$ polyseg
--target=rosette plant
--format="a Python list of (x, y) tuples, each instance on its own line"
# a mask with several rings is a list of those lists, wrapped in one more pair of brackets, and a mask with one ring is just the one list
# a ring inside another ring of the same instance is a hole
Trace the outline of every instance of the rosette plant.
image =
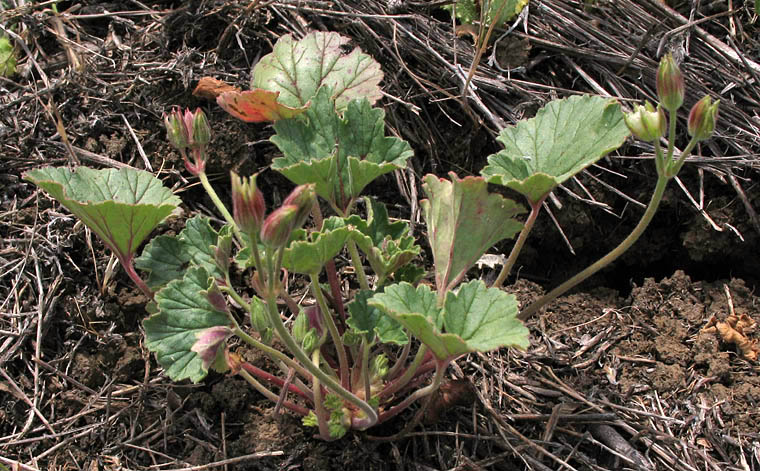
[[(517, 219), (526, 210), (514, 201), (488, 191), (486, 177), (423, 177), (426, 199), (421, 202), (432, 259), (432, 284), (421, 282), (427, 271), (414, 263), (421, 251), (406, 222), (390, 219), (385, 205), (361, 194), (370, 182), (383, 175), (405, 167), (413, 152), (406, 141), (385, 135), (384, 112), (372, 106), (381, 95), (378, 85), (382, 77), (378, 63), (358, 49), (343, 53), (347, 39), (335, 33), (312, 33), (300, 40), (285, 35), (253, 70), (252, 90), (223, 92), (216, 101), (233, 116), (251, 122), (273, 121), (272, 141), (282, 153), (270, 165), (296, 185), (281, 205), (269, 212), (255, 176), (231, 175), (231, 210), (225, 205), (205, 175), (212, 130), (203, 111), (173, 111), (164, 118), (169, 142), (181, 153), (188, 171), (198, 177), (226, 223), (217, 225), (201, 214), (188, 219), (180, 234), (154, 236), (136, 256), (143, 242), (181, 202), (150, 173), (135, 170), (44, 168), (28, 171), (24, 177), (41, 187), (90, 227), (116, 255), (128, 275), (150, 299), (144, 326), (147, 346), (172, 380), (202, 381), (210, 371), (239, 375), (267, 398), (298, 415), (325, 440), (337, 439), (351, 429), (364, 430), (393, 417), (424, 397), (420, 414), (444, 379), (448, 365), (463, 355), (506, 347), (527, 348), (528, 331), (519, 319), (516, 297), (479, 280), (466, 280), (467, 272), (490, 247), (530, 228)], [(565, 141), (552, 143), (525, 158), (508, 154), (483, 173), (523, 192), (532, 207), (559, 183), (622, 143), (628, 132), (616, 101), (597, 97), (579, 97), (548, 104), (535, 121), (518, 124), (501, 139), (504, 143), (545, 142), (545, 135), (569, 134)], [(311, 297), (301, 306), (289, 294), (287, 277), (295, 274), (308, 278)], [(344, 291), (348, 270), (337, 271), (334, 259), (343, 252), (349, 255), (355, 290)], [(255, 348), (269, 358), (268, 369), (245, 361), (241, 351)], [(251, 279), (250, 289), (233, 285), (235, 271)], [(333, 215), (323, 216), (319, 202), (329, 207)], [(564, 146), (561, 156), (548, 151)], [(356, 211), (362, 198), (364, 211)]]

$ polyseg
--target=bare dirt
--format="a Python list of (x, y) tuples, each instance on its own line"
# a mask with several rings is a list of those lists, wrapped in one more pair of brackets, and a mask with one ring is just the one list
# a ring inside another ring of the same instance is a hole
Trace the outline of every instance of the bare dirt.
[[(424, 22), (451, 29), (446, 16), (422, 2), (402, 2), (413, 19), (328, 15), (329, 7), (349, 9), (344, 2), (251, 2), (59, 2), (62, 34), (49, 7), (23, 6), (0, 17), (4, 26), (15, 24), (34, 60), (20, 50), (19, 75), (1, 80), (0, 157), (0, 463), (11, 469), (64, 471), (186, 469), (268, 470), (597, 469), (760, 470), (760, 367), (715, 333), (703, 331), (713, 316), (720, 322), (735, 313), (760, 321), (760, 300), (757, 296), (760, 233), (751, 210), (760, 206), (755, 159), (721, 165), (717, 157), (741, 153), (733, 146), (746, 144), (734, 127), (725, 125), (703, 153), (717, 160), (690, 163), (682, 174), (685, 191), (673, 183), (648, 233), (625, 256), (529, 321), (532, 346), (525, 352), (505, 350), (460, 359), (448, 376), (473, 385), (464, 403), (446, 403), (436, 422), (424, 424), (403, 440), (382, 441), (402, 429), (415, 411), (365, 433), (351, 433), (336, 443), (319, 442), (293, 415), (274, 415), (273, 405), (239, 378), (213, 374), (199, 384), (175, 384), (165, 377), (143, 344), (141, 326), (147, 301), (119, 270), (109, 276), (110, 253), (61, 207), (20, 179), (21, 172), (37, 166), (74, 164), (149, 166), (182, 196), (186, 217), (213, 206), (183, 170), (180, 157), (164, 142), (161, 115), (175, 105), (206, 108), (214, 127), (214, 155), (208, 167), (215, 185), (225, 187), (229, 168), (247, 175), (266, 166), (274, 154), (268, 127), (241, 124), (190, 93), (199, 76), (212, 75), (245, 87), (251, 66), (281, 34), (305, 28), (340, 30), (382, 60), (390, 93), (410, 102), (384, 101), (390, 128), (412, 142), (417, 157), (412, 171), (398, 179), (414, 182), (426, 171), (477, 173), (486, 155), (497, 150), (490, 124), (442, 95), (420, 77), (434, 69), (410, 49), (405, 56), (410, 75), (391, 59), (393, 39), (370, 44), (367, 21)], [(636, 159), (648, 151), (632, 145), (566, 187), (582, 199), (561, 191), (549, 207), (558, 222), (543, 214), (518, 263), (518, 277), (509, 288), (525, 304), (615, 246), (636, 223), (642, 209), (630, 200), (646, 203), (653, 182), (651, 161)], [(597, 13), (585, 11), (577, 2), (537, 0), (528, 47), (520, 51), (536, 83), (566, 80), (552, 94), (578, 84), (566, 53), (557, 51), (555, 28), (536, 29), (550, 10), (597, 16), (600, 32), (613, 5), (598, 1)], [(415, 218), (391, 176), (367, 189), (390, 205), (395, 216)], [(541, 103), (517, 82), (507, 93), (517, 103), (505, 117), (531, 115)], [(271, 207), (293, 186), (276, 173), (264, 170), (259, 180)], [(730, 29), (729, 20), (757, 32), (748, 5), (741, 12), (706, 22), (713, 34)], [(757, 116), (753, 88), (730, 98)], [(589, 70), (608, 65), (606, 59), (580, 54), (572, 57)], [(757, 59), (757, 42), (737, 35), (749, 60)], [(710, 69), (710, 63), (695, 53), (689, 63), (695, 73)], [(386, 2), (364, 2), (367, 14), (385, 13)], [(52, 109), (56, 108), (73, 153), (67, 152)], [(598, 81), (619, 86), (624, 74), (612, 78), (601, 73)], [(689, 17), (688, 2), (669, 2), (679, 12)], [(471, 51), (471, 44), (448, 33), (462, 51)], [(494, 278), (488, 269), (471, 271), (470, 277)], [(618, 2), (636, 12), (644, 2)], [(671, 17), (659, 37), (679, 25)], [(176, 221), (161, 231), (176, 233), (182, 226)], [(481, 82), (486, 99), (499, 95)], [(750, 328), (746, 339), (756, 342), (760, 334)], [(717, 13), (714, 1), (702, 15)], [(76, 69), (71, 53), (85, 65)]]

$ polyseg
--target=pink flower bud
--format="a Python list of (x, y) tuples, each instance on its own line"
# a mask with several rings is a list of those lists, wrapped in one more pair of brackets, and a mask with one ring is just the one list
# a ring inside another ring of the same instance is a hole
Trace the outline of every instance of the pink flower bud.
[(707, 95), (693, 106), (689, 114), (688, 123), (688, 133), (699, 141), (707, 139), (713, 134), (718, 114), (718, 107), (720, 99), (712, 103), (711, 96)]
[(295, 227), (295, 223), (300, 209), (295, 205), (287, 205), (279, 208), (270, 214), (263, 223), (260, 233), (260, 240), (266, 245), (274, 249), (282, 247), (286, 244), (291, 234)]
[(671, 113), (676, 111), (682, 105), (684, 98), (684, 81), (683, 76), (674, 59), (670, 52), (661, 59), (657, 74), (656, 85), (658, 97), (662, 106)]
[(256, 187), (256, 176), (240, 178), (235, 172), (231, 172), (233, 211), (233, 216), (235, 221), (243, 232), (252, 235), (259, 232), (264, 221), (266, 209), (264, 198), (262, 192)]
[(658, 139), (664, 135), (666, 131), (666, 118), (661, 106), (655, 110), (651, 103), (647, 102), (643, 105), (638, 105), (632, 112), (624, 114), (624, 121), (633, 135), (639, 139), (647, 142), (651, 142)]
[(283, 202), (282, 206), (294, 205), (298, 208), (298, 212), (293, 229), (298, 229), (303, 225), (311, 212), (315, 201), (315, 184), (307, 184), (296, 187)]

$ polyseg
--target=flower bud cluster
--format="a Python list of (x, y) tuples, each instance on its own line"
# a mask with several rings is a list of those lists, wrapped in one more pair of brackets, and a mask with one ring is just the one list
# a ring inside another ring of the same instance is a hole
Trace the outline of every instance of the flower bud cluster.
[[(167, 139), (173, 147), (181, 152), (186, 167), (192, 174), (197, 175), (205, 171), (205, 156), (206, 148), (211, 138), (211, 129), (205, 114), (199, 107), (193, 112), (186, 108), (183, 113), (179, 108), (175, 108), (172, 112), (164, 116), (164, 122), (167, 132)], [(187, 155), (188, 148), (194, 157), (192, 163)]]

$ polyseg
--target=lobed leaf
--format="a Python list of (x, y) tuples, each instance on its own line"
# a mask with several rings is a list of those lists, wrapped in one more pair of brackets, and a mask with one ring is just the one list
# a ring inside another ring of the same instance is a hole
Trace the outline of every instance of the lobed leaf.
[(169, 377), (176, 381), (187, 379), (197, 382), (204, 378), (208, 372), (204, 367), (203, 360), (192, 348), (208, 328), (229, 325), (229, 320), (226, 314), (215, 307), (209, 300), (207, 294), (215, 282), (203, 267), (193, 267), (188, 270), (182, 279), (172, 281), (157, 293), (155, 298), (159, 311), (144, 321), (146, 344), (151, 351), (156, 353), (157, 358)]
[(482, 281), (475, 280), (460, 287), (457, 293), (447, 292), (443, 310), (435, 306), (436, 295), (426, 286), (422, 285), (416, 289), (407, 283), (401, 283), (387, 287), (384, 293), (377, 294), (368, 301), (368, 305), (380, 309), (400, 323), (424, 343), (439, 360), (448, 361), (467, 353), (475, 351), (486, 351), (506, 346), (525, 348), (529, 345), (528, 338), (528, 331), (517, 318), (517, 302), (514, 296), (494, 288), (488, 289)]
[(343, 117), (338, 115), (328, 87), (322, 87), (314, 98), (312, 104), (301, 118), (281, 120), (274, 123), (276, 134), (270, 139), (283, 153), (283, 157), (274, 160), (272, 167), (297, 184), (315, 183), (317, 194), (341, 210), (345, 210), (370, 182), (381, 175), (406, 166), (406, 161), (413, 153), (407, 141), (385, 136), (384, 112), (380, 109), (372, 109), (368, 100), (356, 100), (349, 103)]
[(497, 139), (505, 145), (505, 149), (488, 157), (488, 165), (480, 172), (489, 182), (504, 185), (522, 194), (532, 203), (540, 202), (557, 186), (619, 147), (630, 133), (624, 122), (619, 104), (613, 99), (584, 95), (553, 101), (538, 111), (535, 117), (503, 129)]
[(224, 278), (224, 274), (217, 266), (215, 259), (214, 247), (218, 241), (219, 233), (211, 227), (209, 218), (197, 215), (187, 221), (185, 228), (176, 236), (159, 236), (153, 239), (145, 248), (141, 256), (136, 259), (135, 265), (138, 269), (150, 272), (147, 281), (148, 286), (154, 289), (165, 285), (170, 281), (181, 278), (187, 269), (192, 266), (201, 266), (214, 278)]
[(379, 63), (358, 48), (345, 55), (343, 51), (351, 39), (332, 32), (311, 32), (298, 42), (290, 34), (281, 36), (273, 48), (273, 52), (264, 56), (254, 67), (251, 88), (258, 88), (280, 93), (279, 102), (293, 108), (305, 107), (322, 86), (331, 87), (336, 108), (342, 111), (353, 99), (364, 98), (372, 105), (382, 96), (379, 84), (383, 77)]
[(283, 266), (291, 271), (309, 275), (321, 272), (324, 265), (341, 251), (350, 234), (349, 228), (344, 225), (342, 219), (336, 217), (332, 217), (325, 220), (321, 231), (313, 231), (308, 234), (301, 232), (304, 238), (300, 240), (293, 240), (285, 250), (283, 258)]
[(26, 172), (24, 178), (42, 188), (87, 225), (123, 261), (131, 259), (139, 246), (152, 231), (180, 204), (180, 200), (154, 176), (147, 172), (128, 168), (120, 169), (105, 169), (97, 170), (85, 167), (79, 167), (73, 172), (67, 168), (47, 167)]
[(399, 323), (395, 320), (387, 315), (381, 310), (369, 305), (368, 300), (375, 294), (369, 290), (361, 290), (356, 293), (353, 300), (347, 306), (350, 315), (347, 319), (348, 325), (356, 331), (368, 337), (373, 342), (376, 334), (381, 343), (393, 343), (397, 345), (405, 345), (409, 340), (408, 336)]

